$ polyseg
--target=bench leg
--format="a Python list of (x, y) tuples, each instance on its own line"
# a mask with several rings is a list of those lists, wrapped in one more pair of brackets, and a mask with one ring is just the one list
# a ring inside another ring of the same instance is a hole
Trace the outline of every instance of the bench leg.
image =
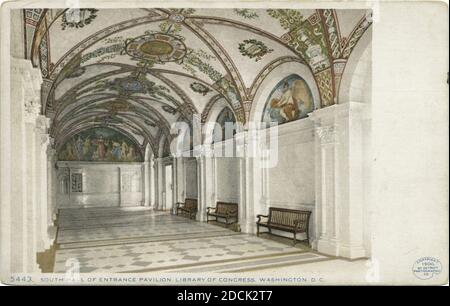
[(257, 234), (256, 234), (258, 238), (260, 232), (259, 231), (259, 224), (257, 224)]
[(296, 232), (294, 232), (293, 246), (294, 245), (295, 247), (296, 241)]

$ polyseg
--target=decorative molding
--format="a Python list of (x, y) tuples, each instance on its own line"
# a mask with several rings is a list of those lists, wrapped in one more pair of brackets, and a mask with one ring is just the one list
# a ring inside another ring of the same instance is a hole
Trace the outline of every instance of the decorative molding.
[(25, 100), (25, 105), (24, 103), (25, 109), (24, 108), (25, 112), (24, 114), (25, 120), (27, 123), (35, 123), (35, 122), (38, 117), (40, 113), (41, 106), (38, 100), (39, 99), (34, 99), (30, 100)]
[(372, 13), (365, 15), (360, 21), (351, 34), (346, 44), (343, 49), (342, 53), (342, 57), (345, 58), (349, 58), (350, 55), (359, 40), (365, 32), (371, 25), (373, 21), (372, 20)]
[(330, 125), (328, 126), (322, 126), (316, 127), (316, 132), (319, 137), (320, 141), (322, 145), (329, 144), (336, 144), (338, 143), (337, 134), (337, 126), (335, 125)]

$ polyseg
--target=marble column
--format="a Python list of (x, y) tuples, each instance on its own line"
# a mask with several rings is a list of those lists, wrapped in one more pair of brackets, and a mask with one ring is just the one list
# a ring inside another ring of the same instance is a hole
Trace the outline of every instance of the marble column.
[[(10, 105), (10, 113), (6, 117), (2, 111), (2, 167), (1, 168), (2, 172), (9, 167), (9, 171), (8, 176), (2, 176), (2, 185), (6, 182), (10, 182), (10, 189), (2, 189), (2, 234), (7, 236), (2, 236), (2, 244), (7, 241), (9, 246), (8, 250), (2, 247), (2, 261), (10, 260), (10, 272), (17, 273), (26, 271), (27, 255), (27, 238), (28, 232), (24, 224), (26, 216), (27, 202), (26, 182), (27, 174), (26, 155), (27, 149), (26, 145), (25, 118), (26, 111), (25, 106), (26, 84), (25, 73), (28, 68), (26, 62), (22, 60), (11, 58), (11, 89), (6, 92), (10, 94), (10, 100), (15, 103), (1, 103), (2, 107), (7, 104)], [(10, 145), (3, 141), (5, 137), (3, 123), (9, 122), (9, 132), (7, 136), (10, 137)], [(8, 194), (10, 194), (8, 201), (3, 202), (3, 198)], [(6, 205), (10, 207), (10, 211), (5, 211)]]
[(161, 158), (156, 158), (155, 161), (155, 168), (154, 166), (155, 172), (156, 181), (155, 184), (155, 199), (156, 201), (155, 206), (155, 210), (164, 210), (165, 208), (165, 204), (166, 198), (165, 200), (164, 181), (164, 170), (163, 159)]
[(26, 143), (26, 150), (27, 152), (25, 161), (26, 169), (26, 187), (24, 191), (27, 195), (27, 199), (22, 226), (27, 235), (27, 239), (25, 240), (26, 246), (26, 251), (24, 255), (26, 256), (26, 268), (28, 272), (34, 272), (34, 264), (36, 261), (36, 253), (38, 252), (38, 248), (43, 248), (39, 243), (38, 236), (41, 232), (40, 224), (37, 219), (38, 205), (38, 199), (39, 201), (37, 186), (38, 179), (37, 178), (37, 151), (36, 147), (38, 146), (36, 139), (36, 133), (35, 129), (36, 125), (36, 116), (32, 113), (27, 113), (25, 121), (26, 121), (25, 125), (26, 135), (25, 139)]
[(48, 133), (48, 129), (50, 126), (50, 120), (44, 116), (38, 116), (36, 129), (37, 135), (37, 141), (39, 141), (39, 148), (37, 148), (38, 154), (37, 164), (38, 172), (38, 182), (37, 186), (40, 200), (39, 199), (40, 210), (38, 219), (40, 223), (41, 234), (41, 238), (43, 245), (43, 249), (48, 249), (54, 241), (49, 235), (49, 220), (51, 220), (51, 216), (48, 189), (51, 183), (48, 171), (48, 156), (47, 158), (48, 149), (51, 144), (51, 140)]
[(206, 203), (207, 201), (205, 181), (206, 178), (204, 174), (205, 162), (205, 157), (201, 155), (197, 156), (196, 155), (197, 167), (197, 182), (198, 182), (197, 186), (198, 192), (197, 191), (198, 199), (198, 210), (197, 219), (200, 221), (206, 221), (206, 207), (207, 207)]
[(206, 221), (206, 213), (207, 207), (212, 207), (216, 206), (216, 161), (213, 150), (211, 145), (203, 145), (197, 149), (196, 157), (197, 161), (197, 171), (198, 205), (199, 205), (197, 218), (201, 221)]
[(156, 201), (155, 197), (156, 197), (155, 193), (156, 183), (155, 168), (155, 164), (153, 156), (152, 156), (149, 162), (149, 206), (154, 209), (156, 205)]
[(47, 226), (53, 228), (56, 215), (56, 207), (57, 179), (56, 170), (55, 166), (57, 157), (56, 154), (56, 150), (52, 148), (53, 141), (50, 137), (49, 141), (49, 145), (47, 147), (47, 204)]
[[(9, 179), (11, 183), (9, 190), (1, 190), (10, 193), (9, 203), (2, 202), (2, 206), (8, 206), (10, 210), (2, 225), (2, 235), (6, 232), (9, 238), (7, 254), (2, 254), (2, 263), (9, 262), (10, 272), (16, 273), (21, 272), (29, 273), (38, 271), (38, 266), (36, 260), (36, 251), (44, 245), (38, 245), (39, 237), (42, 231), (36, 216), (39, 216), (39, 203), (41, 199), (38, 195), (40, 152), (40, 143), (37, 139), (36, 125), (41, 108), (40, 99), (40, 87), (42, 80), (39, 69), (33, 68), (30, 61), (21, 59), (11, 58), (11, 82), (7, 92), (11, 102), (9, 110), (8, 119), (4, 118), (2, 113), (1, 121), (10, 122), (10, 143), (8, 149), (2, 150), (2, 154), (8, 154), (10, 175)], [(2, 142), (2, 146), (9, 144)], [(5, 166), (2, 159), (2, 168)], [(2, 207), (2, 217), (4, 212)], [(6, 245), (2, 243), (2, 248)], [(2, 182), (4, 178), (2, 174)]]
[(354, 259), (366, 256), (363, 239), (364, 227), (364, 207), (362, 191), (363, 178), (362, 171), (363, 162), (362, 157), (362, 138), (361, 129), (362, 119), (361, 115), (363, 107), (360, 103), (354, 102), (332, 106), (318, 110), (310, 114), (310, 118), (315, 122), (315, 132), (316, 202), (316, 210), (315, 229), (317, 237), (312, 246), (319, 251), (326, 254)]
[(143, 194), (143, 198), (144, 198), (143, 202), (143, 206), (150, 206), (150, 185), (151, 187), (150, 180), (150, 162), (146, 160), (142, 165), (142, 176)]
[(239, 201), (238, 206), (239, 212), (239, 223), (241, 227), (241, 231), (247, 233), (251, 233), (255, 232), (254, 219), (254, 197), (255, 199), (254, 190), (254, 174), (253, 167), (254, 161), (251, 153), (255, 148), (255, 139), (253, 131), (249, 132), (247, 131), (236, 134), (236, 154), (239, 159)]
[(184, 159), (181, 157), (176, 157), (175, 156), (173, 166), (174, 164), (174, 190), (175, 196), (174, 201), (175, 203), (180, 202), (184, 202), (185, 198), (185, 177), (184, 168), (185, 170)]

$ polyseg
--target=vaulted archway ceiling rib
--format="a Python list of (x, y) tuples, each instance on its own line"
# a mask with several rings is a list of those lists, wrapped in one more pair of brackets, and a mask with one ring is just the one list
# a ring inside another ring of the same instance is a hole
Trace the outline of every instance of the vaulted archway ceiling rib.
[(52, 134), (58, 145), (75, 132), (95, 126), (110, 126), (126, 133), (137, 140), (143, 146), (149, 143), (156, 152), (161, 135), (169, 136), (170, 125), (177, 120), (190, 121), (193, 114), (199, 114), (204, 121), (215, 100), (225, 99), (239, 121), (246, 122), (256, 92), (266, 76), (279, 65), (291, 62), (301, 62), (311, 70), (319, 90), (322, 108), (337, 103), (339, 84), (346, 62), (359, 39), (371, 24), (370, 10), (362, 10), (218, 9), (89, 9), (24, 9), (26, 40), (26, 57), (31, 59), (34, 65), (40, 67), (44, 78), (42, 92), (44, 113), (53, 119)]

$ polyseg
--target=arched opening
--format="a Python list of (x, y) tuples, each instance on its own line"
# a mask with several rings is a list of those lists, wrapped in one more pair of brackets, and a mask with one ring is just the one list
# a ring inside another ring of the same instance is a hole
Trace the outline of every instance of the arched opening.
[(59, 183), (63, 188), (58, 195), (59, 207), (75, 208), (80, 207), (118, 207), (141, 206), (145, 204), (145, 178), (142, 168), (144, 161), (144, 155), (139, 144), (134, 140), (114, 129), (103, 127), (85, 129), (65, 139), (56, 150), (58, 161), (58, 176), (63, 180)]
[[(253, 168), (250, 174), (254, 181), (252, 188), (253, 198), (253, 214), (267, 214), (271, 207), (312, 211), (309, 233), (310, 242), (316, 239), (315, 226), (315, 204), (316, 200), (315, 185), (315, 150), (314, 125), (308, 115), (320, 107), (319, 93), (312, 72), (303, 64), (294, 62), (280, 65), (268, 74), (256, 92), (250, 117), (255, 126), (254, 139), (254, 146), (258, 148), (265, 148), (271, 144), (274, 151), (270, 152), (272, 157), (268, 160), (261, 157), (253, 158)], [(288, 236), (284, 233), (275, 231), (279, 235)]]

